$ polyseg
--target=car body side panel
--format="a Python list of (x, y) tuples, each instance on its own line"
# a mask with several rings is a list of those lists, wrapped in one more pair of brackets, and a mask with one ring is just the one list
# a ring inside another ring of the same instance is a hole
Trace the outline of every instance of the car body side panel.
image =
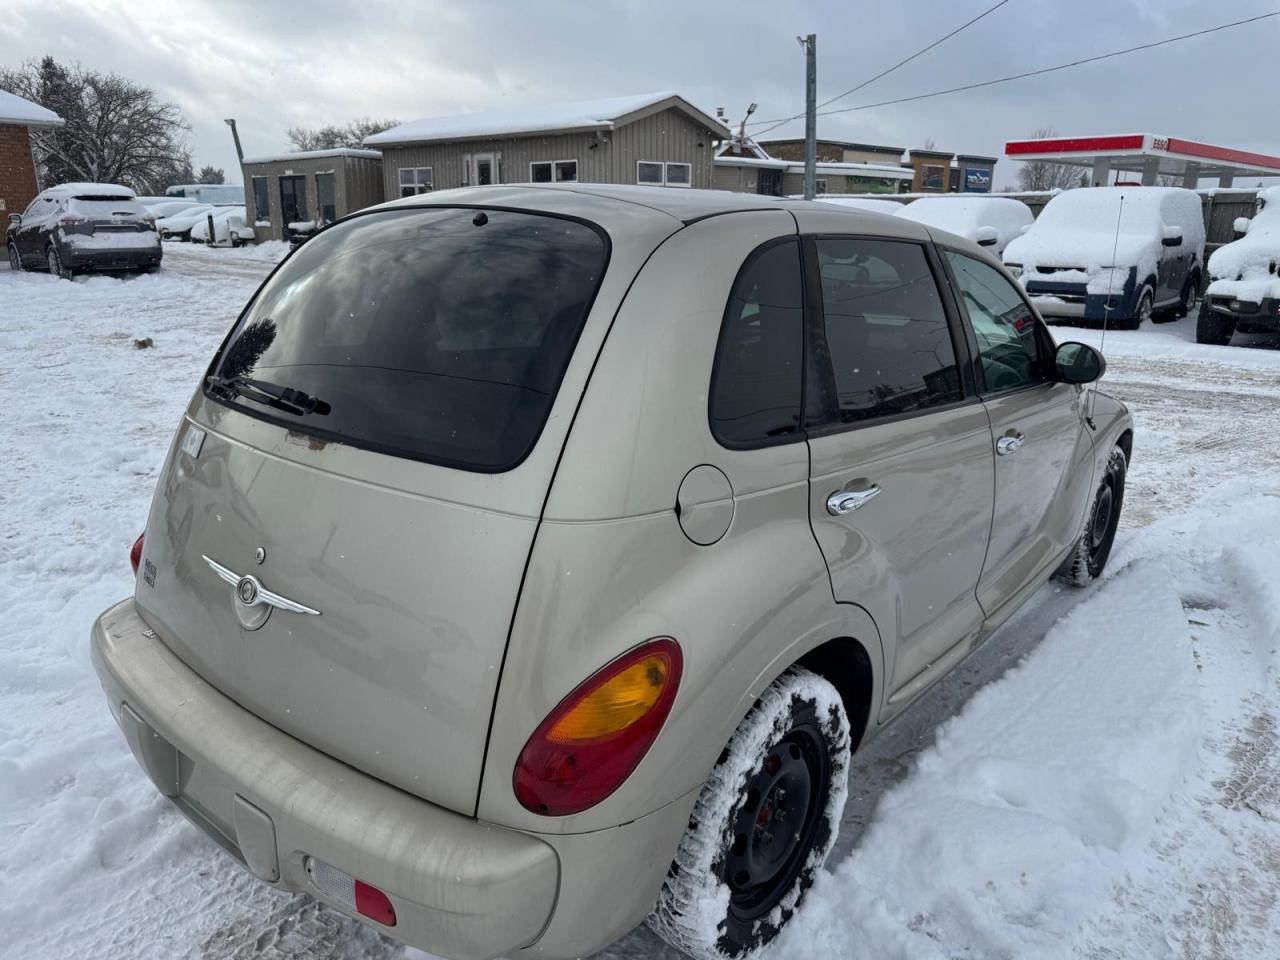
[[(873, 626), (862, 610), (834, 604), (824, 563), (807, 523), (808, 451), (803, 440), (755, 450), (726, 450), (710, 435), (708, 391), (720, 325), (734, 276), (748, 254), (765, 241), (795, 233), (794, 220), (786, 213), (762, 212), (717, 217), (691, 224), (660, 247), (640, 274), (611, 331), (570, 436), (532, 552), (498, 695), (478, 813), (482, 819), (540, 832), (575, 833), (609, 827), (647, 814), (701, 785), (734, 729), (762, 689), (801, 654), (832, 638), (850, 636), (866, 644), (873, 664), (881, 663)], [(538, 723), (582, 680), (626, 650), (658, 635), (675, 637), (685, 657), (681, 689), (663, 732), (633, 774), (612, 796), (581, 814), (560, 818), (539, 817), (517, 805), (511, 779), (519, 752)], [(684, 535), (674, 508), (683, 476), (701, 462), (717, 467), (733, 486), (734, 512), (728, 532), (714, 544), (700, 547)]]

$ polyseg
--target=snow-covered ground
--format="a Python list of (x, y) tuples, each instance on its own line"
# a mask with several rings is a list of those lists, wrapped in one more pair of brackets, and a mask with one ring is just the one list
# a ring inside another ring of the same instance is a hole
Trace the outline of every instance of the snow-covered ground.
[[(1233, 347), (1198, 347), (1190, 320), (1135, 331), (1107, 333), (1108, 388), (1132, 404), (1139, 427), (1122, 528), (1105, 582), (1080, 592), (1049, 584), (1005, 628), (854, 760), (840, 846), (772, 958), (1280, 957), (1280, 667), (1280, 338), (1237, 337)], [(100, 610), (132, 590), (127, 550), (141, 526), (168, 439), (215, 346), (281, 249), (213, 250), (168, 244), (161, 273), (127, 280), (93, 277), (66, 284), (43, 274), (0, 274), (0, 602), (8, 613), (0, 654), (0, 953), (24, 958), (396, 958), (417, 956), (306, 898), (273, 892), (249, 877), (162, 800), (134, 762), (105, 709), (87, 654), (87, 626)], [(639, 930), (604, 952), (613, 958), (675, 956), (650, 934)], [(1100, 331), (1056, 328), (1057, 337), (1098, 343)]]

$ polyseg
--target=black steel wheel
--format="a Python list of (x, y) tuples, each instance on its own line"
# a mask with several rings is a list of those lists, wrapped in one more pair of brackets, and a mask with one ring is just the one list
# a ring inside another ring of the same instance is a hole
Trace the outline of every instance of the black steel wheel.
[(1114, 541), (1122, 508), (1127, 467), (1127, 458), (1122, 448), (1116, 447), (1112, 452), (1102, 476), (1087, 518), (1085, 529), (1075, 548), (1056, 573), (1059, 579), (1076, 586), (1083, 586), (1100, 576), (1108, 560)]
[[(850, 745), (848, 720), (838, 692), (826, 681), (808, 671), (794, 667), (769, 686), (737, 730), (703, 788), (649, 924), (666, 942), (700, 960), (741, 957), (772, 941), (794, 913), (834, 843), (847, 791)], [(707, 889), (727, 889), (727, 899), (708, 899)], [(723, 905), (715, 917), (705, 913), (711, 903)]]

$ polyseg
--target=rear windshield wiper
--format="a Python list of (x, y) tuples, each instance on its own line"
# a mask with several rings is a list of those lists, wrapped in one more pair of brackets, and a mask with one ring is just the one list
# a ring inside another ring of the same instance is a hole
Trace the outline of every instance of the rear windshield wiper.
[(206, 382), (210, 390), (221, 394), (230, 399), (241, 397), (300, 416), (311, 414), (326, 415), (331, 412), (331, 405), (298, 389), (281, 386), (267, 381), (252, 379), (243, 376), (225, 377), (215, 375), (207, 377)]

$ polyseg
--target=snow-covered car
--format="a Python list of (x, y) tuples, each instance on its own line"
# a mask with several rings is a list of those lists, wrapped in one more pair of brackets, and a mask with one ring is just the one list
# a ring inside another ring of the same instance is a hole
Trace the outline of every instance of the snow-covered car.
[(229, 331), (185, 409), (132, 555), (136, 591), (96, 620), (90, 649), (112, 713), (153, 784), (261, 880), (310, 895), (383, 933), (446, 958), (585, 957), (645, 920), (669, 943), (699, 958), (742, 957), (774, 938), (796, 909), (836, 840), (854, 751), (947, 673), (1054, 575), (1081, 586), (1101, 574), (1116, 534), (1134, 425), (1124, 405), (1093, 388), (1086, 424), (1081, 392), (1103, 373), (1102, 356), (1082, 343), (1055, 344), (1018, 285), (982, 247), (899, 218), (719, 191), (577, 184), (573, 190), (489, 186), (430, 193), (369, 208), (322, 229), (271, 273)]
[(69, 280), (78, 271), (150, 271), (160, 266), (162, 253), (153, 218), (127, 186), (97, 183), (69, 183), (43, 190), (21, 214), (9, 214), (6, 241), (10, 266), (13, 271), (41, 267)]
[(217, 208), (209, 204), (188, 205), (186, 209), (162, 218), (156, 221), (156, 228), (161, 238), (166, 240), (175, 239), (186, 241), (190, 240), (190, 232), (197, 222)]
[(994, 255), (1000, 256), (1010, 241), (1028, 231), (1035, 219), (1027, 204), (1013, 198), (961, 195), (926, 197), (915, 200), (896, 211), (895, 215), (956, 234), (990, 249)]
[(1203, 298), (1197, 320), (1197, 342), (1223, 345), (1229, 342), (1234, 332), (1258, 333), (1280, 331), (1280, 186), (1260, 191), (1257, 200), (1257, 214), (1252, 218), (1237, 218), (1235, 229), (1244, 236), (1217, 249), (1209, 258), (1208, 269), (1211, 280)]
[(824, 203), (850, 208), (892, 215), (903, 208), (903, 204), (896, 201), (865, 197), (854, 197), (826, 194), (815, 196), (815, 200)]
[(203, 205), (189, 199), (166, 197), (150, 203), (144, 204), (157, 221), (161, 219), (197, 209)]
[(1079, 188), (1053, 196), (1027, 233), (1011, 241), (1003, 253), (1004, 264), (1019, 277), (1042, 315), (1098, 321), (1135, 330), (1158, 311), (1184, 317), (1196, 304), (1203, 262), (1205, 233), (1200, 196), (1187, 188), (1141, 187)]
[(221, 245), (238, 246), (255, 238), (253, 227), (247, 224), (245, 207), (240, 206), (216, 207), (214, 211), (196, 222), (190, 232), (190, 241), (197, 243), (209, 243), (209, 222), (211, 217), (215, 233), (212, 245)]

